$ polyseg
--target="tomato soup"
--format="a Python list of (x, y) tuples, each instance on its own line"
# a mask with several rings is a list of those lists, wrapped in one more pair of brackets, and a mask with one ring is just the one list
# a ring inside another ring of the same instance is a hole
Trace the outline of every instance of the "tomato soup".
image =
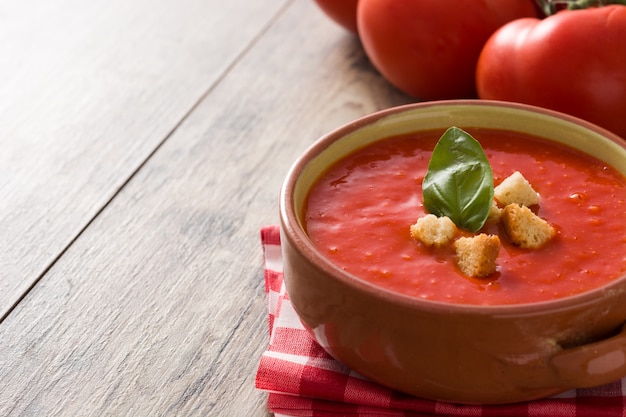
[(608, 283), (626, 273), (626, 178), (613, 168), (581, 152), (556, 144), (550, 144), (533, 137), (515, 133), (476, 129), (467, 129), (482, 145), (492, 167), (495, 186), (515, 171), (520, 171), (542, 198), (535, 212), (557, 230), (556, 236), (542, 248), (535, 250), (521, 249), (508, 241), (499, 225), (487, 225), (480, 232), (499, 234), (502, 243), (497, 261), (497, 271), (486, 278), (471, 278), (462, 274), (456, 265), (452, 247), (430, 248), (412, 238), (408, 229), (426, 212), (423, 206), (421, 185), (433, 149), (442, 132), (434, 132), (388, 138), (356, 151), (333, 166), (319, 178), (310, 191), (304, 213), (306, 231), (314, 244), (332, 262), (357, 277), (393, 291), (425, 299), (454, 303), (488, 305), (529, 303), (575, 295)]

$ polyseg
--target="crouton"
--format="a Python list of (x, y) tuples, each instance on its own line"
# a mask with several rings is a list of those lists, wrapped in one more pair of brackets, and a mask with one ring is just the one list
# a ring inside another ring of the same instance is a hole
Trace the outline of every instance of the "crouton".
[(501, 209), (498, 206), (495, 200), (494, 200), (489, 213), (486, 221), (491, 223), (495, 223), (499, 222), (501, 213)]
[(426, 216), (419, 218), (415, 224), (410, 226), (410, 232), (412, 237), (419, 240), (429, 246), (441, 247), (446, 245), (453, 239), (457, 232), (457, 228), (453, 221), (447, 217), (438, 217), (432, 214), (427, 214)]
[(553, 227), (534, 213), (528, 207), (515, 204), (509, 204), (502, 209), (501, 220), (507, 237), (515, 244), (523, 248), (534, 249), (538, 249), (548, 242), (556, 233)]
[(523, 176), (520, 172), (516, 171), (501, 182), (498, 186), (494, 188), (494, 195), (497, 200), (503, 207), (509, 204), (515, 203), (520, 205), (531, 206), (539, 203), (540, 199), (539, 194), (535, 191), (531, 185)]
[(498, 255), (500, 247), (500, 238), (496, 235), (490, 235), (482, 233), (471, 237), (461, 237), (454, 242), (457, 264), (464, 274), (473, 277), (485, 277), (490, 275), (496, 271), (496, 259)]

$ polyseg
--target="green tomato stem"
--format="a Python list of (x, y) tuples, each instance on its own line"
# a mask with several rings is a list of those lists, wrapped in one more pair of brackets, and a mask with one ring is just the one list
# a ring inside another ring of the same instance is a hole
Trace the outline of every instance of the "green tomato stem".
[(576, 0), (574, 1), (570, 1), (568, 5), (568, 9), (570, 10), (583, 9), (593, 7), (599, 7), (608, 5), (613, 4), (617, 4), (626, 5), (626, 0)]
[(548, 16), (552, 15), (561, 10), (576, 10), (594, 7), (600, 7), (613, 4), (626, 5), (626, 0), (536, 0), (536, 2), (545, 15)]

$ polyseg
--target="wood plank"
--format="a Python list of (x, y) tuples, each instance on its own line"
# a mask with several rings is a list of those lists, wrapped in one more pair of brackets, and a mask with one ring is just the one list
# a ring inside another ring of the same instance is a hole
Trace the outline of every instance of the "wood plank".
[(87, 2), (31, 0), (3, 2), (0, 6), (0, 161), (0, 317), (4, 316), (123, 185), (255, 38), (288, 0), (230, 0), (226, 2), (218, 0), (91, 0)]
[(254, 389), (254, 375), (259, 357), (267, 345), (265, 301), (263, 291), (259, 228), (278, 221), (277, 202), (280, 185), (289, 166), (318, 136), (354, 118), (376, 110), (410, 101), (393, 89), (373, 71), (356, 40), (331, 23), (315, 9), (313, 2), (292, 2), (285, 15), (271, 28), (164, 144), (81, 235), (0, 327), (0, 415), (135, 415), (264, 416), (266, 396)]

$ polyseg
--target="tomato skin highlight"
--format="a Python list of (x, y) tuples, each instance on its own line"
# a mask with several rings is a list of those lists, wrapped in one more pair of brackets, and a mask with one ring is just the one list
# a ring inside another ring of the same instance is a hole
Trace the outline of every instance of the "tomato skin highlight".
[(314, 0), (320, 9), (332, 20), (353, 34), (357, 34), (357, 22), (356, 13), (358, 0)]
[(477, 63), (476, 80), (479, 98), (520, 102), (560, 111), (589, 121), (626, 138), (626, 6), (613, 5), (596, 8), (560, 12), (544, 19), (521, 19), (507, 24), (494, 33), (486, 43)]
[(400, 90), (421, 100), (428, 100), (476, 97), (475, 78), (475, 67), (482, 47), (492, 33), (505, 23), (521, 17), (537, 17), (537, 10), (532, 0), (401, 0), (360, 0), (357, 9), (357, 20), (359, 35), (365, 51), (373, 65), (388, 81)]

